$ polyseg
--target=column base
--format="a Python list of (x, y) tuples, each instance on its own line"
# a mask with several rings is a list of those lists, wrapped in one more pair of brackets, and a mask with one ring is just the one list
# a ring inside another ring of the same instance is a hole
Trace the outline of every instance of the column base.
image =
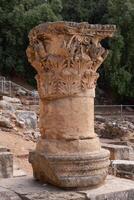
[(68, 156), (54, 156), (56, 155), (46, 156), (45, 154), (34, 151), (30, 152), (29, 157), (29, 162), (32, 164), (34, 177), (41, 182), (50, 183), (56, 186), (58, 186), (64, 188), (77, 188), (90, 187), (97, 186), (103, 183), (106, 177), (108, 172), (109, 160), (109, 151), (102, 149), (98, 152), (93, 152), (89, 154), (70, 155)]

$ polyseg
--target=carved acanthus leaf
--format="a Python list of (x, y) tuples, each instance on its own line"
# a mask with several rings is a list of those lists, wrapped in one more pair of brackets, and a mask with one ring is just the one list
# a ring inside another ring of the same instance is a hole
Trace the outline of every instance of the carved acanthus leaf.
[(36, 27), (31, 31), (29, 35), (30, 41), (30, 45), (27, 51), (29, 62), (34, 66), (37, 71), (39, 75), (38, 85), (40, 93), (41, 98), (57, 98), (57, 97), (74, 95), (95, 87), (98, 76), (96, 72), (98, 68), (102, 63), (107, 56), (108, 51), (101, 46), (100, 41), (106, 37), (112, 37), (115, 30), (115, 26), (109, 26), (90, 25), (87, 23), (78, 23), (80, 24), (69, 22), (57, 22), (53, 23), (48, 23), (42, 24)]
[(65, 76), (59, 80), (58, 85), (58, 90), (61, 95), (73, 95), (79, 93), (81, 88), (80, 81), (79, 77), (75, 75), (67, 75)]

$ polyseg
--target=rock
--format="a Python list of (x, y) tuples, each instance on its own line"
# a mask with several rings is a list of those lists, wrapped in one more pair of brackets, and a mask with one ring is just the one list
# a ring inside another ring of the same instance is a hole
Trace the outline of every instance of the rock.
[(13, 130), (12, 129), (6, 128), (1, 128), (1, 131), (9, 133)]
[(6, 148), (7, 147), (0, 146), (0, 152), (10, 152), (10, 149)]
[(115, 161), (111, 161), (113, 162), (111, 163), (113, 175), (118, 176), (120, 176), (122, 178), (129, 178), (134, 180), (134, 161), (120, 160), (113, 160)]
[(26, 128), (30, 129), (34, 129), (34, 131), (37, 127), (37, 116), (35, 112), (31, 111), (16, 111), (17, 122), (18, 121), (23, 121), (25, 124)]
[(96, 121), (104, 123), (106, 122), (106, 118), (103, 117), (99, 115), (96, 115), (95, 118)]
[(13, 154), (10, 152), (6, 152), (7, 151), (3, 152), (0, 152), (0, 178), (9, 178), (13, 176)]
[(110, 160), (129, 160), (130, 147), (129, 149), (129, 147), (124, 145), (120, 145), (110, 144), (102, 143), (102, 147), (110, 151)]
[(10, 104), (13, 108), (15, 110), (19, 110), (23, 109), (21, 101), (19, 98), (12, 98), (7, 96), (3, 96), (3, 101), (8, 102), (6, 103), (10, 103)]
[(17, 119), (16, 123), (16, 127), (17, 126), (24, 129), (25, 127), (25, 122), (22, 120), (18, 121)]
[(1, 100), (0, 103), (0, 109), (5, 110), (9, 110), (13, 112), (14, 112), (14, 108), (12, 104), (11, 103), (4, 100)]
[(11, 112), (8, 112), (9, 115), (11, 120), (16, 120), (16, 116), (15, 113)]
[(21, 100), (18, 98), (12, 98), (7, 96), (3, 96), (3, 100), (11, 103), (17, 103), (21, 104)]
[(39, 98), (39, 94), (37, 90), (33, 90), (31, 93), (31, 96), (38, 99)]
[(2, 110), (1, 114), (0, 112), (1, 116), (6, 117), (4, 118), (11, 120), (9, 121), (16, 120), (16, 116), (15, 113), (9, 110)]
[(131, 122), (124, 120), (112, 120), (114, 121), (110, 120), (112, 121), (106, 121), (105, 123), (101, 123), (97, 121), (95, 123), (95, 128), (96, 132), (99, 136), (103, 138), (114, 139), (118, 138), (124, 141), (130, 140), (129, 139), (130, 137), (131, 139), (134, 134), (134, 124)]
[(27, 94), (28, 93), (24, 90), (20, 88), (19, 88), (16, 93), (18, 96), (26, 96)]
[(0, 127), (2, 127), (12, 129), (13, 127), (10, 120), (6, 118), (1, 116), (0, 119)]
[(40, 136), (41, 136), (40, 132), (36, 131), (34, 133), (34, 138), (37, 142), (38, 141)]
[(16, 110), (23, 110), (23, 108), (22, 104), (18, 103), (14, 104), (15, 111)]
[(95, 131), (98, 135), (98, 136), (102, 137), (102, 134), (105, 130), (105, 125), (106, 124), (95, 121)]
[(25, 137), (23, 137), (27, 140), (32, 140), (33, 142), (37, 142), (39, 140), (40, 136), (40, 132), (38, 131), (34, 131), (28, 130), (30, 131), (25, 131), (24, 134)]
[(122, 128), (117, 125), (119, 124), (112, 122), (113, 123), (110, 122), (106, 124), (105, 125), (105, 129), (102, 135), (102, 137), (105, 137), (106, 135), (106, 137), (111, 139), (114, 138), (122, 138), (125, 134), (127, 131), (126, 127), (125, 130), (122, 126)]

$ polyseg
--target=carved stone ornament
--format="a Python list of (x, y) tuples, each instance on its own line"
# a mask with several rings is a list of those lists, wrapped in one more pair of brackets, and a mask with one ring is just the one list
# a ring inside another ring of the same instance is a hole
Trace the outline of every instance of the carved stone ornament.
[(95, 88), (96, 82), (99, 75), (96, 71), (102, 63), (107, 56), (108, 50), (104, 49), (100, 44), (101, 40), (107, 37), (112, 37), (115, 26), (105, 25), (107, 26), (94, 25), (90, 25), (87, 23), (59, 22), (54, 23), (50, 23), (42, 24), (34, 28), (29, 34), (30, 44), (29, 48), (27, 49), (27, 53), (29, 61), (38, 72), (37, 79), (38, 86), (41, 99), (42, 98), (55, 98), (65, 96), (72, 96), (93, 88)]
[(37, 71), (37, 84), (40, 97), (40, 127), (41, 137), (38, 143), (35, 151), (30, 153), (29, 159), (32, 164), (35, 178), (44, 182), (48, 182), (61, 187), (85, 187), (98, 185), (102, 183), (106, 177), (109, 163), (109, 152), (102, 149), (98, 138), (94, 132), (94, 92), (97, 80), (99, 76), (97, 70), (107, 56), (108, 54), (108, 50), (103, 48), (100, 42), (107, 37), (112, 37), (116, 29), (114, 25), (91, 25), (85, 22), (81, 23), (67, 22), (48, 22), (33, 28), (29, 34), (30, 43), (27, 52), (28, 60)]

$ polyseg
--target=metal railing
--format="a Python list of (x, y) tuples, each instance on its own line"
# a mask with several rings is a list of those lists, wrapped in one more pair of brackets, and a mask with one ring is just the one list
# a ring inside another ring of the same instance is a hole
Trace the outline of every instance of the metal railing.
[(128, 116), (133, 116), (134, 118), (134, 105), (124, 105), (120, 104), (122, 105), (95, 105), (95, 115), (99, 115), (114, 116), (121, 116), (119, 117)]
[(34, 104), (38, 104), (39, 102), (39, 96), (37, 91), (36, 90), (32, 90), (32, 91), (27, 89), (24, 87), (20, 85), (15, 83), (16, 82), (6, 80), (6, 78), (2, 76), (0, 76), (0, 93), (7, 95), (11, 97), (15, 95), (19, 89), (23, 90), (26, 94), (27, 98), (32, 99)]
[[(39, 98), (38, 91), (36, 90), (32, 90), (34, 91), (29, 90), (22, 86), (13, 82), (14, 81), (8, 81), (4, 76), (0, 76), (0, 92), (4, 94), (7, 94), (12, 97), (17, 90), (21, 89), (26, 92), (28, 98), (32, 98), (33, 102), (35, 105), (39, 104)], [(129, 115), (134, 116), (134, 105), (95, 105), (95, 115), (96, 115), (119, 116), (123, 117), (125, 115)]]

